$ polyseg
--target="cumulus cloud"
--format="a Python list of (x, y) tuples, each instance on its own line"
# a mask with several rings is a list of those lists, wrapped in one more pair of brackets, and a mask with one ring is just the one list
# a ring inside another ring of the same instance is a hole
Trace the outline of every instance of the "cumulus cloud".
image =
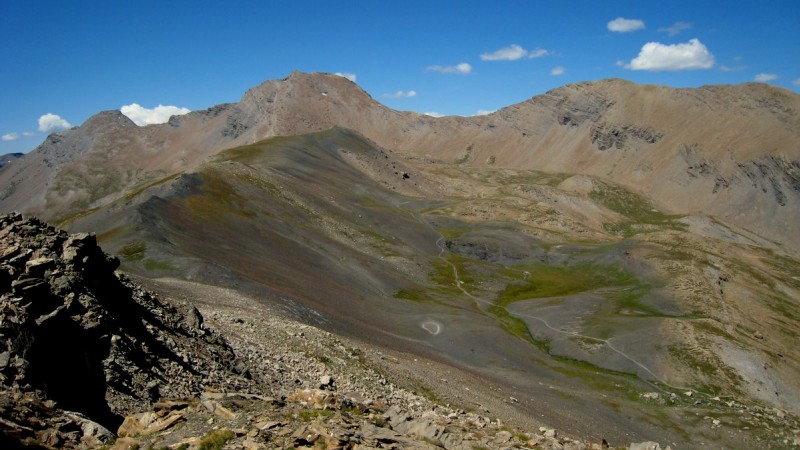
[(143, 107), (135, 102), (129, 105), (125, 105), (120, 108), (120, 112), (132, 120), (136, 125), (141, 126), (153, 124), (159, 124), (166, 123), (172, 115), (183, 115), (192, 112), (187, 108), (182, 108), (175, 106), (167, 106), (159, 104), (157, 107), (150, 109)]
[(436, 112), (424, 112), (426, 113), (422, 113), (425, 115), (438, 118), (440, 117), (444, 117), (446, 115)]
[(38, 122), (38, 127), (39, 131), (44, 132), (49, 132), (59, 130), (67, 129), (73, 127), (70, 123), (58, 115), (50, 113), (48, 113), (39, 117)]
[(697, 39), (691, 39), (689, 42), (669, 45), (656, 42), (648, 42), (642, 48), (638, 56), (624, 67), (633, 70), (664, 71), (677, 71), (686, 70), (709, 69), (714, 66), (714, 57), (705, 46)]
[(512, 61), (524, 58), (532, 59), (546, 56), (550, 54), (548, 50), (539, 48), (529, 51), (516, 44), (513, 44), (508, 47), (502, 48), (490, 53), (485, 53), (479, 56), (482, 61)]
[(646, 28), (645, 27), (645, 23), (641, 20), (637, 19), (626, 19), (622, 17), (617, 18), (608, 22), (607, 26), (610, 31), (623, 33), (626, 32), (630, 32)]
[(754, 77), (754, 81), (764, 83), (775, 80), (780, 77), (776, 74), (768, 73), (759, 73)]
[(337, 72), (333, 74), (339, 76), (340, 76), (345, 78), (355, 83), (356, 81), (356, 74), (351, 73), (347, 73)]
[(491, 114), (495, 112), (497, 110), (479, 110), (476, 112), (476, 116), (482, 116)]
[(407, 91), (407, 92), (400, 90), (392, 94), (383, 94), (383, 97), (395, 99), (400, 98), (409, 98), (414, 97), (417, 95), (416, 91), (412, 90)]
[(677, 21), (673, 25), (669, 27), (659, 28), (657, 31), (667, 33), (671, 37), (672, 37), (688, 29), (692, 28), (692, 24), (687, 22)]
[(471, 65), (467, 63), (458, 63), (460, 64), (449, 66), (434, 65), (427, 67), (426, 71), (430, 71), (439, 72), (445, 74), (467, 74), (471, 73), (472, 69)]
[(1, 139), (4, 141), (8, 142), (17, 140), (20, 137), (18, 133), (12, 132), (10, 133), (4, 134)]
[(555, 76), (559, 76), (564, 74), (565, 72), (565, 68), (561, 66), (557, 66), (552, 69), (551, 70), (551, 75)]
[(796, 86), (800, 86), (800, 78), (798, 78), (794, 80), (791, 82)]

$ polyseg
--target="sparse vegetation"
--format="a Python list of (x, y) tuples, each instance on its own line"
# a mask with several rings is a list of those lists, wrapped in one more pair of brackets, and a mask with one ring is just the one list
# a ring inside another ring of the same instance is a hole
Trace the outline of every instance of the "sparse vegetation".
[(198, 450), (220, 450), (227, 442), (235, 437), (234, 432), (228, 429), (224, 429), (212, 432), (205, 436), (198, 444)]
[(154, 271), (157, 270), (164, 271), (168, 270), (172, 270), (175, 268), (169, 262), (153, 260), (154, 259), (146, 259), (144, 262), (144, 267), (148, 270)]
[(131, 243), (127, 244), (120, 249), (118, 253), (125, 261), (138, 261), (143, 259), (146, 251), (147, 247), (146, 243), (142, 241), (136, 241)]
[(298, 412), (298, 417), (303, 421), (307, 422), (319, 417), (329, 417), (333, 415), (334, 411), (330, 409), (305, 409)]
[(471, 144), (466, 147), (465, 152), (462, 156), (455, 160), (455, 165), (459, 165), (467, 163), (470, 159), (474, 148), (474, 144)]
[(655, 209), (653, 205), (642, 196), (617, 185), (595, 181), (597, 187), (588, 194), (591, 199), (613, 211), (630, 219), (622, 222), (604, 224), (605, 231), (623, 237), (629, 237), (639, 233), (644, 233), (666, 229), (686, 230), (688, 226), (676, 220), (680, 217), (666, 215)]

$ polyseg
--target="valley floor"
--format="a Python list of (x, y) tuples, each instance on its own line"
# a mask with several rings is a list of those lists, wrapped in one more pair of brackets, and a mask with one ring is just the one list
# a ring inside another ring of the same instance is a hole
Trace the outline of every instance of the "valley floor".
[[(320, 380), (330, 379), (336, 394), (369, 405), (381, 405), (396, 415), (399, 411), (413, 420), (429, 435), (423, 442), (435, 442), (448, 448), (497, 448), (510, 446), (544, 448), (600, 448), (604, 441), (614, 446), (627, 448), (630, 442), (657, 440), (676, 448), (780, 448), (782, 443), (791, 445), (783, 431), (773, 431), (766, 435), (761, 430), (731, 426), (731, 417), (707, 415), (713, 408), (698, 401), (696, 406), (683, 408), (682, 416), (697, 415), (696, 420), (686, 421), (686, 428), (677, 432), (665, 430), (658, 436), (648, 436), (634, 430), (621, 431), (611, 417), (592, 417), (591, 411), (579, 411), (547, 402), (529, 393), (551, 389), (545, 385), (532, 390), (515, 388), (500, 374), (492, 380), (422, 354), (389, 349), (360, 340), (352, 340), (288, 319), (276, 308), (233, 290), (173, 279), (137, 279), (139, 283), (167, 298), (193, 303), (204, 315), (207, 325), (223, 334), (252, 372), (254, 377), (271, 386), (269, 396), (291, 398), (300, 390), (319, 388)], [(741, 408), (740, 416), (762, 417), (761, 425), (776, 426), (768, 411)], [(185, 432), (171, 435), (172, 444), (188, 437), (193, 428), (187, 427)], [(503, 430), (510, 432), (516, 441), (501, 442), (507, 434), (496, 435)], [(623, 415), (637, 415), (635, 411), (618, 411)], [(663, 440), (669, 434), (678, 437), (673, 441)], [(465, 445), (457, 446), (452, 439), (458, 439)], [(240, 424), (240, 430), (249, 429), (247, 424)], [(239, 415), (250, 415), (245, 408)]]

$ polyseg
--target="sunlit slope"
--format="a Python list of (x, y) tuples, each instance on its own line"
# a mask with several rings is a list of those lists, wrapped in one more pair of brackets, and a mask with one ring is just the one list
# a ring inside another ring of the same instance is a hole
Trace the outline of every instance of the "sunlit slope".
[[(797, 406), (798, 354), (791, 341), (798, 328), (788, 317), (798, 314), (797, 261), (769, 250), (772, 244), (747, 231), (705, 217), (661, 213), (649, 200), (619, 185), (584, 175), (554, 174), (518, 169), (478, 168), (422, 161), (388, 152), (353, 131), (337, 128), (320, 133), (271, 139), (226, 151), (196, 172), (169, 179), (107, 209), (79, 219), (75, 226), (99, 230), (105, 245), (118, 251), (127, 269), (153, 276), (178, 276), (262, 293), (266, 304), (334, 330), (396, 347), (424, 352), (493, 377), (499, 375), (548, 396), (527, 383), (547, 380), (561, 396), (588, 396), (617, 421), (614, 411), (621, 403), (647, 416), (650, 406), (640, 405), (643, 393), (699, 391), (704, 395), (756, 400), (792, 410)], [(695, 411), (676, 407), (645, 421), (681, 423)], [(623, 427), (643, 427), (636, 419)]]
[(439, 118), (387, 108), (346, 78), (328, 74), (294, 72), (285, 79), (267, 81), (247, 91), (238, 103), (224, 104), (171, 119), (167, 124), (138, 127), (117, 111), (100, 112), (78, 127), (51, 135), (41, 146), (0, 173), (0, 209), (15, 209), (63, 222), (87, 209), (101, 208), (166, 177), (192, 172), (224, 150), (278, 136), (296, 136), (341, 127), (351, 129), (385, 149), (415, 158), (476, 168), (507, 168), (587, 175), (614, 182), (644, 196), (668, 214), (709, 214), (775, 242), (773, 247), (798, 254), (800, 239), (793, 226), (800, 214), (800, 95), (759, 83), (680, 89), (610, 79), (566, 85), (485, 116)]

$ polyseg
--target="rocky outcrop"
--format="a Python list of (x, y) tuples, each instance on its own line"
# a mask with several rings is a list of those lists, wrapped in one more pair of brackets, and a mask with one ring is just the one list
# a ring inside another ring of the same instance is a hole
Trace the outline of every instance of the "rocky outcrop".
[(0, 396), (3, 406), (0, 428), (15, 436), (34, 439), (52, 446), (78, 445), (87, 435), (82, 424), (91, 422), (105, 429), (116, 430), (125, 415), (144, 408), (162, 397), (184, 397), (195, 395), (204, 385), (241, 389), (249, 385), (246, 371), (238, 366), (234, 353), (220, 337), (205, 328), (198, 312), (189, 306), (181, 310), (160, 300), (115, 272), (119, 262), (101, 251), (92, 234), (68, 235), (33, 218), (23, 219), (18, 213), (0, 217)]
[(651, 128), (632, 125), (615, 125), (603, 123), (593, 125), (590, 134), (591, 142), (597, 146), (598, 150), (602, 151), (613, 148), (620, 149), (624, 148), (629, 141), (634, 140), (649, 144), (653, 144), (659, 141), (663, 137), (663, 133), (657, 131)]

